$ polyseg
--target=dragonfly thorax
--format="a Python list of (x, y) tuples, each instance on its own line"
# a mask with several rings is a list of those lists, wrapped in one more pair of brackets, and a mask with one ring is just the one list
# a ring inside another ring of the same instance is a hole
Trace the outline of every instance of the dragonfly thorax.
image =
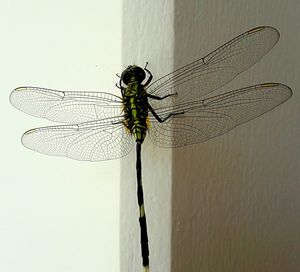
[(122, 72), (121, 77), (122, 82), (127, 85), (131, 82), (139, 83), (143, 83), (142, 82), (146, 77), (145, 71), (140, 67), (135, 65), (130, 65)]
[(122, 91), (123, 103), (124, 115), (125, 119), (123, 123), (128, 130), (134, 137), (137, 142), (142, 143), (145, 139), (147, 128), (148, 106), (148, 100), (147, 93), (144, 86), (141, 82), (145, 79), (145, 73), (143, 69), (137, 66), (129, 66), (122, 74), (121, 78), (123, 82), (127, 85), (127, 88), (123, 87)]

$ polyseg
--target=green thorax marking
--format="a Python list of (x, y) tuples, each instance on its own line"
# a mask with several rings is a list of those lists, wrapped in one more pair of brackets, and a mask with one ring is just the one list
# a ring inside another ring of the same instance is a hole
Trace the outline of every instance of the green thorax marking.
[(148, 106), (147, 93), (144, 88), (142, 84), (138, 83), (133, 77), (128, 84), (127, 87), (124, 91), (123, 101), (124, 107), (125, 119), (124, 124), (126, 127), (134, 137), (136, 142), (142, 143), (145, 139), (147, 128)]

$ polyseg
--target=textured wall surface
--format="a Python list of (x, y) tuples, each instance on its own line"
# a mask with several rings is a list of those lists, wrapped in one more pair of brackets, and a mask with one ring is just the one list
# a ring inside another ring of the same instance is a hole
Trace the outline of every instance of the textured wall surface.
[(222, 272), (253, 271), (262, 272), (299, 271), (300, 238), (299, 233), (300, 225), (299, 210), (300, 206), (299, 143), (299, 55), (300, 36), (299, 23), (300, 5), (298, 1), (185, 1), (175, 1), (175, 15), (174, 66), (178, 67), (198, 57), (203, 56), (237, 35), (251, 28), (262, 25), (270, 25), (280, 30), (281, 38), (277, 45), (258, 63), (222, 89), (227, 91), (263, 82), (280, 82), (288, 85), (294, 90), (294, 96), (288, 101), (274, 110), (221, 136), (199, 145), (174, 151), (172, 159), (172, 272), (188, 271), (192, 272), (205, 271)]
[[(299, 233), (300, 225), (299, 210), (300, 206), (299, 141), (299, 88), (300, 54), (298, 49), (300, 45), (300, 3), (296, 1), (263, 0), (245, 1), (191, 1), (126, 1), (123, 6), (123, 65), (136, 63), (142, 66), (147, 60), (156, 78), (194, 60), (202, 57), (239, 34), (256, 26), (269, 25), (278, 29), (281, 34), (280, 41), (261, 61), (221, 89), (227, 91), (264, 82), (279, 82), (289, 85), (295, 93), (291, 99), (276, 109), (219, 137), (198, 145), (169, 151), (155, 147), (149, 140), (145, 144), (143, 153), (145, 194), (149, 228), (150, 250), (150, 265), (152, 271), (193, 272), (255, 271), (260, 272), (299, 271), (300, 238)], [(140, 271), (139, 231), (137, 221), (138, 213), (135, 192), (134, 163), (124, 159), (122, 168), (124, 173), (121, 188), (121, 271)]]

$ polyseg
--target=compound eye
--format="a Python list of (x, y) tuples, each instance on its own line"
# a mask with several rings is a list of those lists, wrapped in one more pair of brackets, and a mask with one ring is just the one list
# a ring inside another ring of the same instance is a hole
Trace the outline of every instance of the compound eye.
[(137, 67), (135, 72), (136, 76), (138, 82), (141, 83), (146, 77), (145, 71), (141, 68), (139, 67)]
[(130, 80), (130, 78), (129, 73), (124, 73), (123, 75), (122, 73), (121, 79), (122, 77), (122, 81), (124, 82), (124, 84), (128, 85), (128, 84)]
[(129, 66), (122, 72), (121, 77), (121, 78), (124, 84), (128, 85), (131, 80), (138, 81), (136, 82), (141, 83), (146, 77), (145, 71), (141, 68), (137, 66)]
[(124, 84), (128, 85), (129, 81), (130, 83), (131, 76), (131, 72), (129, 71), (130, 67), (130, 65), (127, 69), (122, 72), (121, 76), (121, 80), (122, 80)]

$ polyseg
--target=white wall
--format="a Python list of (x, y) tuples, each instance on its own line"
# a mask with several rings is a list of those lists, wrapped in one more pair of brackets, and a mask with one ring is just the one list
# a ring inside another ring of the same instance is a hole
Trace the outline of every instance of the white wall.
[(8, 98), (11, 91), (18, 86), (29, 85), (61, 89), (86, 90), (96, 90), (110, 92), (118, 91), (114, 85), (117, 79), (114, 73), (119, 72), (121, 64), (121, 1), (100, 2), (96, 1), (40, 1), (30, 0), (26, 1), (10, 0), (0, 2), (0, 20), (1, 36), (0, 49), (1, 63), (0, 67), (1, 81), (0, 103), (1, 125), (0, 218), (0, 271), (11, 272), (53, 271), (58, 272), (100, 271), (117, 272), (119, 267), (119, 161), (96, 163), (85, 163), (62, 158), (44, 156), (26, 149), (20, 144), (20, 138), (23, 132), (33, 127), (48, 125), (50, 122), (32, 117), (18, 111), (9, 104)]
[[(260, 0), (248, 1), (244, 0), (210, 1), (187, 0), (183, 1), (123, 1), (123, 66), (134, 63), (141, 65), (147, 60), (156, 78), (170, 71), (207, 54), (230, 39), (247, 30), (260, 25), (272, 25), (281, 32), (281, 40), (261, 61), (225, 87), (224, 91), (263, 82), (280, 82), (288, 85), (294, 90), (294, 95), (290, 100), (274, 110), (221, 136), (199, 145), (173, 150), (171, 157), (167, 150), (157, 148), (149, 141), (145, 142), (143, 155), (144, 163), (143, 175), (146, 209), (149, 228), (150, 250), (150, 266), (153, 271), (191, 272), (208, 271), (218, 272), (251, 271), (267, 272), (291, 271), (295, 272), (299, 270), (300, 239), (299, 234), (300, 225), (299, 210), (300, 205), (299, 142), (299, 68), (300, 23), (299, 19), (300, 7), (299, 1)], [(121, 187), (121, 271), (141, 271), (141, 263), (139, 243), (138, 214), (135, 192), (134, 163), (125, 159), (122, 168), (124, 174)]]

